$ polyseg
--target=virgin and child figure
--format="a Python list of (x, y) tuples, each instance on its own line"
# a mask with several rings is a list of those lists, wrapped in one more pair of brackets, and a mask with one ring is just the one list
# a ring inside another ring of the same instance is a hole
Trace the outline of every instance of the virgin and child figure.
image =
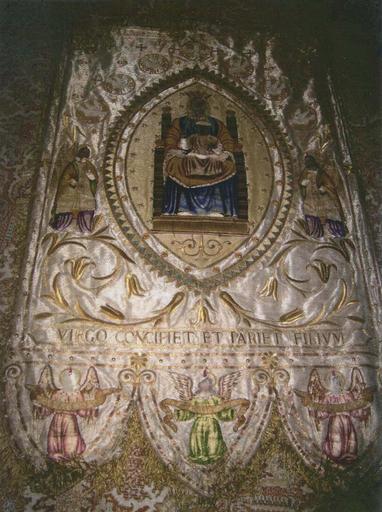
[(200, 91), (189, 92), (187, 115), (174, 119), (165, 139), (164, 176), (165, 182), (164, 201), (162, 213), (166, 215), (189, 215), (238, 217), (237, 200), (236, 166), (233, 154), (234, 146), (234, 141), (224, 123), (209, 114), (208, 96)]

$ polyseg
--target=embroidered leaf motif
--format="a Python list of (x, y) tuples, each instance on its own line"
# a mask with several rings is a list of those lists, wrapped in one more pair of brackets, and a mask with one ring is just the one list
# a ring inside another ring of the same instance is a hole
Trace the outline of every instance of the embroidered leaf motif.
[(297, 308), (296, 308), (281, 316), (280, 317), (280, 322), (281, 322), (285, 324), (290, 324), (296, 322), (296, 321), (301, 319), (304, 317), (304, 313), (301, 309)]
[(335, 264), (328, 264), (321, 260), (317, 259), (315, 260), (314, 260), (312, 264), (307, 265), (307, 269), (309, 266), (312, 268), (316, 271), (320, 279), (323, 283), (327, 283), (329, 280), (331, 272), (331, 268), (333, 268), (337, 271), (337, 268)]
[(277, 301), (278, 297), (278, 282), (276, 278), (272, 276), (268, 278), (268, 279), (259, 293), (261, 297), (271, 297), (275, 300)]
[(134, 260), (133, 260), (122, 250), (117, 246), (113, 244), (110, 244), (118, 253), (120, 256), (128, 262), (134, 264), (135, 264)]
[(59, 282), (60, 273), (57, 273), (53, 280), (52, 286), (53, 290), (53, 295), (49, 294), (45, 295), (42, 295), (43, 298), (47, 298), (51, 300), (57, 305), (65, 309), (69, 307), (69, 305), (64, 296), (60, 287)]
[(67, 233), (60, 239), (57, 233), (53, 233), (50, 238), (51, 238), (51, 243), (47, 252), (48, 256), (52, 255), (57, 249), (65, 245), (76, 245), (82, 247), (80, 248), (86, 249), (85, 245), (78, 241), (74, 239), (67, 238)]
[(71, 274), (73, 278), (77, 281), (79, 281), (82, 277), (86, 269), (91, 263), (90, 258), (86, 257), (83, 257), (79, 258), (70, 260)]
[(52, 316), (52, 314), (47, 312), (42, 312), (42, 313), (35, 315), (34, 318), (38, 320), (41, 319), (43, 319), (48, 318)]
[(54, 296), (55, 298), (57, 303), (64, 307), (68, 307), (68, 303), (64, 297), (60, 287), (59, 284), (59, 278), (60, 274), (57, 274), (54, 279), (53, 282), (53, 286)]
[(139, 280), (135, 274), (127, 274), (126, 278), (126, 282), (127, 296), (129, 298), (134, 295), (137, 296), (144, 296), (145, 292), (145, 291), (140, 284)]
[(363, 323), (364, 321), (365, 320), (361, 317), (351, 315), (350, 314), (347, 318), (355, 322)]
[(334, 313), (340, 311), (345, 304), (347, 297), (347, 286), (346, 282), (342, 279), (340, 280), (341, 284), (340, 294), (338, 300), (333, 309)]
[(210, 317), (210, 313), (208, 308), (201, 302), (200, 302), (197, 309), (197, 316), (196, 320), (192, 321), (191, 324), (196, 326), (208, 324), (209, 325), (213, 325), (215, 322), (212, 321)]
[(122, 312), (107, 304), (100, 307), (101, 311), (107, 315), (109, 317), (113, 319), (123, 320), (125, 318)]

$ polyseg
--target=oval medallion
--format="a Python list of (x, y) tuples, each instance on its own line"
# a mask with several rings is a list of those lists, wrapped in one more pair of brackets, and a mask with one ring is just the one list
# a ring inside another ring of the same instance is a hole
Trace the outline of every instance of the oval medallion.
[(183, 283), (199, 288), (210, 289), (239, 274), (265, 253), (275, 241), (284, 224), (291, 198), (291, 176), (287, 146), (269, 116), (254, 100), (232, 86), (220, 84), (214, 75), (203, 72), (196, 74), (189, 71), (166, 80), (140, 98), (125, 111), (117, 122), (109, 141), (105, 163), (105, 187), (114, 217), (127, 238), (148, 262), (162, 273)]

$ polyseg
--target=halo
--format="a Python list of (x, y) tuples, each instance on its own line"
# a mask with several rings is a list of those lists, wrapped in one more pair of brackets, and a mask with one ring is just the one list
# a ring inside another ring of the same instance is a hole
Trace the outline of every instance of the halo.
[(203, 376), (211, 380), (213, 386), (216, 386), (217, 382), (217, 378), (215, 374), (211, 372), (208, 368), (206, 368), (203, 373)]
[(331, 381), (331, 377), (335, 375), (337, 377), (341, 387), (341, 390), (343, 390), (345, 386), (345, 378), (343, 374), (339, 371), (335, 369), (333, 369), (328, 371), (325, 377), (325, 383), (329, 388)]
[(59, 373), (59, 379), (62, 385), (62, 379), (63, 375), (69, 372), (69, 374), (74, 376), (76, 380), (76, 384), (77, 383), (80, 381), (81, 373), (78, 369), (73, 369), (72, 367), (68, 367), (64, 369)]

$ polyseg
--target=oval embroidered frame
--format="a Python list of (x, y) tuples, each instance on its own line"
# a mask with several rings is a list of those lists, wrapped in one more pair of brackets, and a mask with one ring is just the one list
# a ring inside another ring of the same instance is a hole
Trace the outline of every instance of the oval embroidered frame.
[[(189, 68), (166, 78), (137, 95), (120, 115), (111, 129), (106, 149), (103, 169), (105, 190), (113, 216), (124, 236), (153, 269), (157, 270), (159, 274), (176, 281), (180, 285), (184, 285), (195, 289), (207, 291), (214, 289), (239, 275), (265, 254), (277, 239), (285, 224), (292, 198), (292, 161), (286, 136), (282, 131), (270, 111), (265, 108), (260, 101), (244, 89), (220, 75), (198, 68)], [(250, 233), (240, 248), (219, 262), (219, 266), (209, 267), (201, 269), (191, 268), (188, 263), (166, 249), (145, 224), (139, 215), (129, 193), (125, 167), (127, 151), (135, 130), (150, 110), (180, 89), (194, 84), (198, 84), (211, 89), (235, 103), (247, 113), (251, 114), (261, 125), (267, 135), (274, 172), (272, 193), (263, 219)]]

